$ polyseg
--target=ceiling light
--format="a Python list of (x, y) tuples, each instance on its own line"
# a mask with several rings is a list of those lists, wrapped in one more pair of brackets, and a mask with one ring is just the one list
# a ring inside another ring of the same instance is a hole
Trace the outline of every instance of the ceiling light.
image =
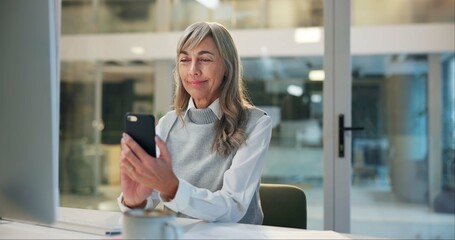
[(219, 3), (219, 0), (195, 0), (198, 2), (208, 8), (213, 10), (217, 8)]
[(267, 46), (263, 45), (262, 45), (260, 49), (261, 55), (263, 56), (267, 56), (268, 54), (268, 50)]
[(298, 97), (302, 96), (303, 92), (303, 91), (302, 87), (295, 85), (289, 85), (287, 88), (287, 92), (291, 95)]
[(322, 96), (319, 94), (312, 94), (311, 97), (311, 102), (315, 103), (319, 103), (322, 102)]
[(309, 79), (312, 81), (323, 81), (325, 77), (325, 74), (323, 70), (311, 70), (309, 73)]
[(322, 31), (320, 27), (311, 27), (307, 28), (297, 28), (295, 31), (295, 36), (294, 36), (296, 44), (297, 43), (316, 43), (320, 42), (322, 33)]
[(145, 48), (140, 46), (134, 46), (132, 47), (131, 47), (130, 51), (134, 54), (139, 55), (143, 55), (145, 52)]

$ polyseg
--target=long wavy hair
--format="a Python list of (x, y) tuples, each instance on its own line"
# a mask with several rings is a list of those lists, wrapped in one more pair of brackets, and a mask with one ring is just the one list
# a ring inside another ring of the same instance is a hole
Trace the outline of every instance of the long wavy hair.
[(182, 117), (183, 112), (187, 109), (190, 96), (184, 87), (178, 72), (178, 55), (185, 49), (191, 49), (198, 46), (202, 40), (208, 37), (212, 37), (224, 61), (225, 69), (225, 76), (220, 86), (221, 90), (220, 101), (221, 110), (223, 114), (222, 118), (215, 124), (215, 135), (211, 149), (224, 157), (232, 153), (245, 142), (246, 138), (245, 128), (248, 120), (248, 110), (252, 105), (247, 96), (242, 77), (243, 77), (242, 68), (235, 44), (229, 32), (225, 27), (218, 23), (210, 22), (197, 22), (186, 28), (182, 34), (177, 45), (176, 58), (176, 66), (173, 73), (176, 86), (174, 102), (174, 108), (178, 116)]

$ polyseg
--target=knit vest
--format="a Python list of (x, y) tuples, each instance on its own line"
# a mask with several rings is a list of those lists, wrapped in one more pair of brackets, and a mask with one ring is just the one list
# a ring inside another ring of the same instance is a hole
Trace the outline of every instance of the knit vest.
[[(216, 116), (210, 108), (202, 109), (192, 108), (188, 110), (187, 115), (183, 120), (176, 115), (175, 111), (168, 112), (163, 118), (161, 122), (162, 126), (158, 135), (166, 142), (173, 161), (173, 169), (176, 175), (198, 188), (204, 188), (214, 192), (221, 189), (223, 185), (223, 178), (224, 172), (230, 168), (235, 152), (226, 157), (221, 156), (212, 150), (212, 144), (215, 133), (214, 128), (217, 120)], [(259, 198), (259, 181), (257, 188), (246, 213), (239, 223), (262, 224), (263, 216)], [(249, 135), (253, 129), (259, 118), (266, 114), (266, 113), (256, 108), (250, 108), (248, 122), (246, 126), (246, 134)], [(178, 216), (188, 217), (187, 216), (177, 213)]]

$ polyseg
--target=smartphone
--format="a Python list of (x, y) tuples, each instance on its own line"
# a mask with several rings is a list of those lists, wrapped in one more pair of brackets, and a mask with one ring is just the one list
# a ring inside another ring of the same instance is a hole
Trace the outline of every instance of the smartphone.
[(156, 157), (155, 134), (155, 117), (150, 114), (126, 113), (125, 115), (124, 124), (125, 128), (125, 132), (129, 135), (151, 156)]

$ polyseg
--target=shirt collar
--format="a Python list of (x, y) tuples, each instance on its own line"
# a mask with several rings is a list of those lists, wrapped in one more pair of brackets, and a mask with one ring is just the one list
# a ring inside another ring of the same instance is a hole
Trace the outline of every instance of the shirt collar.
[[(220, 120), (223, 114), (221, 110), (220, 104), (219, 102), (219, 98), (218, 98), (207, 107), (209, 108), (214, 112), (217, 117), (218, 120)], [(184, 114), (184, 118), (185, 118), (187, 114), (189, 109), (193, 108), (197, 108), (196, 107), (192, 98), (191, 96), (189, 100), (188, 106)]]

